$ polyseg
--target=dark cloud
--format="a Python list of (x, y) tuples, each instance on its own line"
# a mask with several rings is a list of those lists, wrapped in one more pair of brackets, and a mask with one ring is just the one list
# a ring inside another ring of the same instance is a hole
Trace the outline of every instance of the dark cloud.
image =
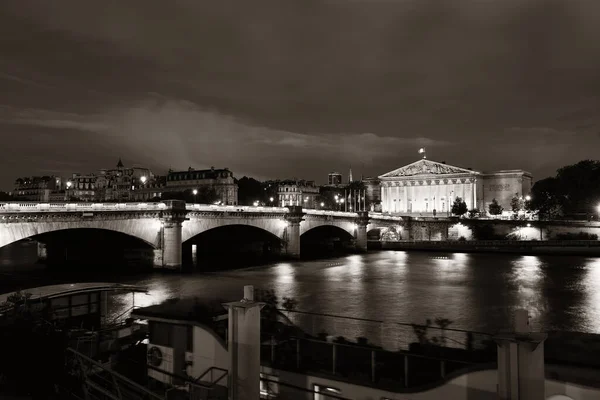
[[(71, 170), (55, 161), (75, 160), (83, 150), (92, 171), (118, 156), (159, 169), (226, 165), (237, 173), (269, 177), (300, 176), (322, 180), (329, 170), (364, 169), (365, 174), (379, 174), (415, 160), (418, 147), (427, 146), (429, 157), (482, 170), (523, 168), (543, 177), (562, 165), (584, 158), (594, 158), (599, 138), (600, 78), (600, 2), (593, 0), (476, 0), (330, 1), (303, 0), (242, 2), (225, 0), (219, 2), (132, 0), (47, 2), (30, 0), (7, 0), (0, 5), (0, 133), (4, 138), (17, 131), (21, 137), (7, 143), (4, 158), (12, 167), (0, 173), (0, 183), (5, 187), (22, 171)], [(34, 140), (24, 146), (15, 142), (39, 135), (46, 137), (44, 145)], [(28, 156), (16, 154), (11, 147), (27, 148)], [(46, 146), (63, 150), (49, 155)], [(27, 156), (41, 161), (35, 167)]]

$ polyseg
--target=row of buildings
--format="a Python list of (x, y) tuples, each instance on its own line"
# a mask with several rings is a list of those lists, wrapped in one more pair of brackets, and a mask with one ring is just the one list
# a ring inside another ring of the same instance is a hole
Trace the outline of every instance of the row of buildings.
[(47, 202), (81, 201), (110, 202), (150, 201), (177, 194), (187, 194), (195, 197), (202, 189), (210, 188), (213, 194), (214, 202), (227, 205), (237, 205), (237, 189), (232, 172), (227, 169), (219, 169), (197, 170), (190, 168), (185, 171), (170, 171), (165, 175), (155, 175), (149, 168), (135, 167), (125, 167), (120, 159), (114, 169), (102, 169), (96, 174), (81, 174), (75, 173), (67, 180), (52, 176), (19, 178), (15, 182), (15, 186), (11, 195), (17, 199), (30, 201)]
[[(533, 181), (530, 173), (522, 170), (508, 170), (486, 173), (430, 160), (425, 158), (376, 177), (364, 178), (354, 181), (351, 169), (345, 183), (341, 173), (333, 172), (328, 175), (328, 183), (320, 187), (313, 181), (295, 179), (271, 181), (263, 183), (270, 188), (274, 188), (272, 196), (263, 204), (275, 206), (302, 206), (306, 208), (332, 208), (323, 202), (324, 193), (335, 194), (336, 202), (341, 201), (336, 209), (349, 210), (348, 205), (342, 206), (344, 199), (357, 205), (354, 209), (362, 209), (392, 214), (421, 215), (450, 213), (453, 202), (459, 197), (463, 199), (469, 209), (487, 210), (490, 203), (495, 200), (506, 210), (510, 210), (513, 197), (525, 197), (530, 193)], [(98, 174), (74, 174), (67, 180), (51, 176), (16, 179), (13, 195), (18, 199), (43, 202), (80, 201), (112, 202), (149, 201), (170, 197), (178, 193), (187, 193), (190, 201), (207, 202), (228, 205), (238, 205), (238, 187), (230, 169), (219, 169), (172, 171), (163, 176), (154, 175), (148, 168), (126, 167), (119, 161), (115, 169), (100, 170)], [(212, 197), (199, 196), (209, 189)]]

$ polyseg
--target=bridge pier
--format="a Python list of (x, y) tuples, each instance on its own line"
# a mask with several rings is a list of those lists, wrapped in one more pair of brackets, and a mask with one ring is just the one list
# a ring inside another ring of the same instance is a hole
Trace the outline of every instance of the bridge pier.
[(160, 218), (161, 222), (160, 237), (160, 249), (155, 250), (154, 264), (155, 268), (178, 269), (182, 269), (182, 256), (183, 252), (182, 233), (182, 225), (186, 218), (186, 206), (185, 202), (177, 200), (166, 201), (168, 209), (162, 212)]
[(37, 242), (37, 255), (38, 259), (37, 262), (40, 263), (46, 263), (48, 259), (47, 245), (43, 243), (39, 242)]
[(301, 251), (300, 246), (300, 224), (303, 219), (304, 214), (301, 206), (288, 206), (289, 213), (284, 216), (288, 224), (286, 228), (285, 237), (284, 253), (287, 257), (294, 258), (300, 258)]
[(367, 234), (367, 228), (369, 221), (369, 216), (367, 211), (358, 212), (358, 216), (356, 224), (357, 224), (356, 233), (356, 238), (355, 236), (356, 242), (355, 247), (357, 252), (367, 252), (367, 245), (368, 241)]

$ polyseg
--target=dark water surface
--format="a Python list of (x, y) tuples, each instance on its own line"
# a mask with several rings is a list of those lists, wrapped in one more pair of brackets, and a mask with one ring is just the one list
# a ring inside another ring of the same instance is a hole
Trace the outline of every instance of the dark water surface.
[[(532, 325), (535, 329), (580, 331), (600, 334), (600, 258), (560, 256), (523, 256), (504, 254), (475, 254), (424, 252), (382, 251), (324, 260), (281, 262), (258, 267), (214, 273), (149, 273), (133, 275), (87, 274), (83, 265), (79, 274), (57, 274), (42, 270), (25, 273), (27, 262), (17, 268), (6, 260), (17, 255), (0, 255), (1, 291), (65, 282), (88, 281), (115, 281), (146, 285), (150, 290), (149, 295), (137, 294), (134, 302), (139, 306), (151, 305), (175, 297), (196, 297), (209, 300), (236, 300), (242, 297), (244, 285), (251, 284), (259, 288), (273, 288), (280, 298), (285, 296), (297, 299), (299, 310), (379, 320), (413, 323), (423, 323), (426, 319), (439, 317), (451, 319), (453, 328), (492, 332), (510, 327), (511, 311), (517, 308), (527, 308), (532, 316)], [(117, 314), (131, 305), (131, 295), (116, 297), (113, 313)]]

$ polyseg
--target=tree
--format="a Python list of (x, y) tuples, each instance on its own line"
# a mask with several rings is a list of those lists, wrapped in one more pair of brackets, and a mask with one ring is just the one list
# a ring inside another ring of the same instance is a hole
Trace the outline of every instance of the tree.
[(210, 186), (202, 186), (197, 189), (197, 193), (195, 196), (192, 189), (188, 189), (183, 191), (175, 192), (166, 192), (161, 195), (161, 200), (182, 200), (188, 203), (212, 204), (221, 199), (214, 188)]
[(554, 219), (563, 215), (564, 196), (561, 192), (559, 180), (553, 177), (550, 177), (536, 182), (532, 188), (531, 195), (531, 200), (527, 202), (526, 206), (528, 210), (535, 214), (537, 214), (540, 219)]
[(537, 214), (540, 219), (554, 219), (566, 215), (595, 215), (597, 211), (597, 203), (600, 196), (600, 161), (590, 160), (584, 160), (574, 164), (563, 167), (558, 170), (555, 177), (550, 177), (539, 181), (534, 184), (531, 194), (532, 199), (526, 206), (529, 210)]
[(471, 219), (475, 219), (479, 217), (480, 216), (480, 212), (479, 209), (475, 208), (468, 211), (468, 217)]
[(491, 216), (492, 215), (501, 215), (503, 211), (503, 207), (502, 206), (498, 204), (497, 200), (494, 198), (490, 204), (489, 203), (488, 210)]
[(238, 205), (252, 205), (256, 202), (268, 204), (265, 201), (265, 195), (263, 192), (265, 191), (261, 182), (253, 178), (244, 176), (236, 182), (238, 186)]
[(6, 192), (0, 191), (0, 201), (14, 201), (15, 199), (13, 196)]
[(600, 182), (600, 161), (590, 160), (584, 160), (572, 165), (566, 166), (558, 170), (556, 176), (558, 184), (555, 188), (554, 194), (560, 198), (563, 209), (566, 214), (575, 214), (586, 213), (584, 214), (596, 213), (597, 202), (600, 197), (600, 185), (597, 184)]
[(523, 209), (524, 204), (522, 198), (520, 198), (516, 196), (514, 196), (511, 200), (511, 208), (513, 213), (517, 213)]
[(321, 203), (323, 203), (323, 209), (330, 210), (338, 210), (340, 207), (339, 203), (336, 203), (336, 195), (340, 200), (344, 195), (344, 190), (339, 188), (329, 187), (321, 187), (319, 196), (317, 198), (317, 203), (321, 209)]
[(458, 197), (457, 197), (452, 205), (451, 210), (452, 214), (454, 215), (461, 216), (465, 214), (468, 210), (467, 206), (465, 202), (462, 198)]

